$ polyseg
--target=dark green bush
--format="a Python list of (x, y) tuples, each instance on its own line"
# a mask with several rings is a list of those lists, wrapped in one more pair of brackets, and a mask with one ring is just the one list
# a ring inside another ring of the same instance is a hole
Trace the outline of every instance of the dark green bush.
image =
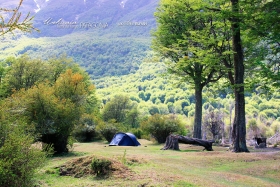
[(98, 127), (98, 132), (109, 142), (110, 142), (116, 133), (120, 131), (119, 127), (118, 129), (118, 124), (116, 123), (106, 123), (102, 124), (99, 124)]
[(99, 177), (105, 176), (109, 174), (110, 174), (112, 162), (111, 161), (106, 159), (102, 159), (95, 158), (92, 160), (91, 167), (92, 171), (93, 169), (94, 174), (95, 174)]
[(134, 135), (139, 139), (141, 139), (143, 132), (140, 128), (135, 128), (137, 129), (133, 129), (131, 130)]
[(73, 135), (77, 141), (82, 142), (89, 142), (93, 140), (96, 135), (95, 126), (81, 125), (80, 126), (76, 126), (78, 127), (74, 130)]
[(43, 165), (46, 158), (46, 154), (37, 148), (31, 146), (32, 141), (33, 143), (33, 138), (24, 134), (23, 131), (19, 131), (17, 128), (13, 128), (13, 130), (7, 135), (3, 145), (0, 149), (0, 187), (27, 187), (34, 186), (34, 176), (36, 169)]
[(152, 116), (151, 116), (146, 120), (141, 123), (141, 127), (145, 132), (150, 134), (156, 139), (158, 143), (164, 143), (166, 139), (167, 136), (171, 133), (185, 134), (183, 125), (182, 124), (180, 120), (174, 115), (164, 115), (156, 114)]
[(80, 120), (80, 124), (76, 126), (73, 132), (73, 134), (74, 138), (80, 142), (89, 142), (93, 140), (97, 135), (96, 128), (96, 124), (98, 123), (98, 119), (95, 119), (92, 115), (84, 114)]

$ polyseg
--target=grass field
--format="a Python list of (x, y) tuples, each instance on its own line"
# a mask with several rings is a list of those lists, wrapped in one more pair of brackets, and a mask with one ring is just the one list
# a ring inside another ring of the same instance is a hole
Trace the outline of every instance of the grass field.
[[(146, 140), (139, 140), (142, 145), (138, 147), (109, 147), (105, 142), (79, 143), (74, 144), (74, 150), (66, 156), (55, 157), (50, 159), (45, 167), (38, 171), (37, 179), (39, 186), (69, 187), (74, 186), (137, 186), (141, 187), (146, 186), (191, 186), (253, 186), (267, 187), (280, 186), (280, 152), (272, 150), (267, 151), (261, 150), (256, 151), (252, 149), (250, 153), (233, 153), (222, 147), (213, 147), (214, 151), (210, 152), (202, 151), (203, 147), (180, 144), (181, 151), (163, 151), (159, 149), (164, 145), (158, 145)], [(93, 175), (84, 175), (83, 177), (77, 178), (70, 176), (60, 176), (58, 167), (67, 164), (78, 165), (78, 161), (89, 159), (93, 156), (98, 158), (104, 157), (116, 161), (119, 165), (120, 170), (112, 173), (110, 177), (106, 178), (98, 178)]]

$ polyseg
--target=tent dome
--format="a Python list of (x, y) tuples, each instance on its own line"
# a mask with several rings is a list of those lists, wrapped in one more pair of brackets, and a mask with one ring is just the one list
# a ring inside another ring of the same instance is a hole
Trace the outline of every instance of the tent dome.
[(120, 133), (116, 133), (110, 143), (109, 146), (137, 146), (141, 145), (137, 140), (136, 136), (134, 134), (130, 133), (126, 133), (118, 132)]

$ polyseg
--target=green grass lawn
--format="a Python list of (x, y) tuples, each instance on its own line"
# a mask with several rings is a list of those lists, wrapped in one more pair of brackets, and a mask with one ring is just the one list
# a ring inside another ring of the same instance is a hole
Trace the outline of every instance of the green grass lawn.
[[(234, 153), (227, 151), (227, 148), (219, 147), (213, 147), (214, 151), (210, 152), (202, 151), (203, 147), (180, 144), (181, 151), (163, 151), (159, 149), (164, 146), (155, 144), (146, 140), (139, 140), (142, 145), (138, 147), (121, 147), (123, 146), (109, 147), (105, 142), (79, 143), (74, 144), (74, 150), (66, 156), (55, 157), (50, 159), (45, 167), (38, 171), (37, 179), (40, 186), (55, 186), (59, 187), (82, 186), (155, 186), (215, 186), (261, 186), (280, 186), (280, 152), (257, 152), (252, 149), (250, 153)], [(103, 157), (124, 163), (125, 170), (120, 174), (101, 179), (93, 175), (79, 178), (68, 176), (60, 176), (57, 167), (81, 157), (85, 158), (89, 156)]]

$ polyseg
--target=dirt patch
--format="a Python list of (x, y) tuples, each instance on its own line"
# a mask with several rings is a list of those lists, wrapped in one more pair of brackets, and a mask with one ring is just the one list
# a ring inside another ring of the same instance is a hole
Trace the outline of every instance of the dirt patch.
[(82, 157), (74, 159), (73, 159), (58, 167), (57, 166), (56, 169), (58, 168), (59, 170), (59, 174), (62, 176), (71, 176), (77, 178), (85, 177), (89, 176), (93, 176), (95, 175), (91, 167), (92, 160), (95, 158), (104, 159), (110, 160), (112, 164), (110, 170), (110, 174), (104, 177), (124, 178), (129, 179), (133, 179), (135, 173), (122, 163), (119, 161), (114, 159), (110, 159), (98, 156), (84, 156), (86, 157)]

